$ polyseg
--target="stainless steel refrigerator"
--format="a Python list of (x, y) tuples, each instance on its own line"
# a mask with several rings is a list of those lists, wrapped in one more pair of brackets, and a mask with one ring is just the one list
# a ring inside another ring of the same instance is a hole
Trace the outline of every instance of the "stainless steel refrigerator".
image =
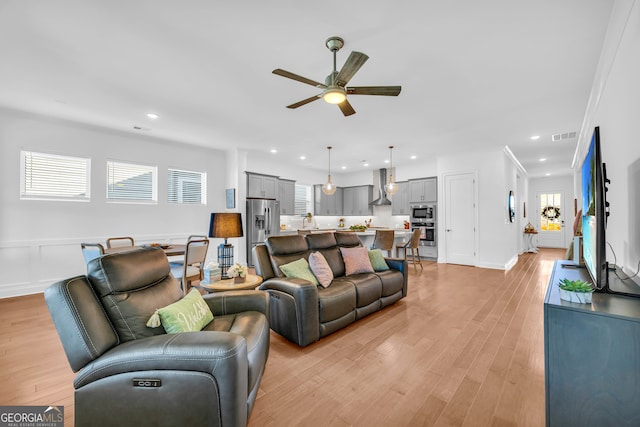
[(257, 245), (263, 243), (267, 237), (279, 234), (280, 226), (280, 202), (272, 199), (247, 199), (246, 205), (247, 237), (247, 262), (249, 266), (254, 266), (252, 250)]

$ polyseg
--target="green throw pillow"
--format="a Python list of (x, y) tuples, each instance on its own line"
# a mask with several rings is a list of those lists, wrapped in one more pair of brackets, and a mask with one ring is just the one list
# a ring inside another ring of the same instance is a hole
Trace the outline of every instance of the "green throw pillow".
[(280, 269), (285, 275), (287, 277), (297, 278), (306, 280), (314, 284), (314, 285), (318, 285), (319, 283), (317, 279), (311, 270), (309, 265), (305, 258), (300, 259), (280, 266)]
[(167, 333), (172, 334), (174, 333), (199, 331), (213, 320), (213, 315), (209, 307), (197, 289), (192, 289), (185, 297), (178, 301), (163, 308), (158, 309), (148, 321), (147, 326), (151, 327), (155, 327), (159, 326), (159, 320)]
[(389, 267), (386, 262), (381, 250), (379, 249), (375, 249), (368, 252), (369, 259), (373, 268), (375, 272), (389, 270)]

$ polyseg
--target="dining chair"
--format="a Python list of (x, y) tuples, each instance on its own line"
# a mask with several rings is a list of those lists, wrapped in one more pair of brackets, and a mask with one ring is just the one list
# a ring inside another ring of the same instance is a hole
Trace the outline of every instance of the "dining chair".
[[(169, 258), (170, 266), (174, 267), (173, 266), (178, 264), (183, 266), (184, 262), (184, 256), (170, 256)], [(190, 235), (189, 237), (188, 235), (187, 243), (193, 240), (208, 240), (208, 236), (204, 235)]]
[(209, 244), (209, 238), (204, 239), (194, 239), (187, 242), (184, 259), (184, 263), (170, 263), (171, 272), (175, 278), (181, 282), (182, 289), (185, 295), (188, 293), (191, 286), (191, 282), (195, 280), (201, 280)]
[(404, 249), (404, 260), (407, 260), (407, 252), (409, 248), (411, 252), (412, 261), (415, 271), (417, 271), (417, 267), (416, 264), (419, 264), (422, 271), (423, 267), (419, 252), (419, 247), (421, 232), (421, 228), (416, 228), (413, 232), (410, 240), (404, 244), (400, 244), (396, 246), (396, 251), (399, 249)]
[(86, 264), (87, 264), (92, 260), (101, 256), (104, 255), (104, 248), (102, 244), (98, 243), (81, 243), (81, 247), (83, 256)]
[(132, 247), (135, 245), (134, 240), (132, 237), (120, 237), (108, 238), (106, 242), (107, 244), (107, 248), (126, 247)]
[(371, 248), (374, 249), (379, 249), (387, 252), (389, 257), (391, 257), (394, 243), (395, 234), (394, 230), (381, 230), (377, 229), (375, 235), (374, 243)]

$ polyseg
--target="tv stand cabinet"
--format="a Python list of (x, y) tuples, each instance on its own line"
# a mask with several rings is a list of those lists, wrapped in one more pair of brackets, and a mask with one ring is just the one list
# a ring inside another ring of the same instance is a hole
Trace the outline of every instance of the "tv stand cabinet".
[(562, 279), (591, 281), (586, 269), (577, 267), (572, 261), (556, 261), (547, 290), (544, 305), (545, 380), (546, 400), (546, 423), (548, 427), (595, 426), (640, 426), (640, 298), (635, 298), (594, 292), (592, 304), (577, 304), (560, 300), (557, 283)]

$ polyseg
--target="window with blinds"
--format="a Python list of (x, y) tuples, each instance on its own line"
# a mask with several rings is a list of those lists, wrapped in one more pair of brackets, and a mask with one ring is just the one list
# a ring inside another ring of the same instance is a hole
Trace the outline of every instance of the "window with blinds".
[(90, 159), (40, 153), (28, 151), (21, 151), (21, 180), (20, 199), (26, 199), (90, 201)]
[(111, 161), (107, 161), (107, 201), (142, 203), (157, 203), (157, 167), (153, 166)]
[(303, 216), (312, 211), (312, 185), (295, 184), (295, 209), (294, 211), (295, 215), (299, 215)]
[(206, 173), (180, 170), (174, 169), (168, 169), (168, 203), (185, 204), (206, 204)]

